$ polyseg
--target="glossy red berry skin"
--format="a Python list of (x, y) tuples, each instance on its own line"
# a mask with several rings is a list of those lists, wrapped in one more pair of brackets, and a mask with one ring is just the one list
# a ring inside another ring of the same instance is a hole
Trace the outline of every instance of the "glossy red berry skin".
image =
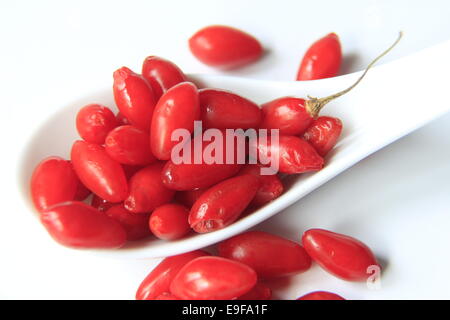
[(238, 298), (237, 300), (270, 300), (272, 296), (272, 291), (269, 287), (265, 285), (260, 282), (258, 282), (250, 291), (243, 295)]
[(128, 196), (128, 186), (124, 171), (121, 165), (110, 157), (102, 146), (82, 141), (77, 141), (72, 145), (71, 159), (74, 169), (82, 183), (94, 193), (101, 198), (113, 203), (121, 202)]
[(68, 161), (59, 157), (48, 157), (40, 162), (36, 167), (33, 172), (30, 183), (30, 188), (32, 200), (36, 209), (41, 212), (51, 206), (63, 202), (74, 200), (79, 186), (79, 181), (70, 161)]
[(324, 160), (308, 142), (296, 136), (280, 136), (278, 146), (268, 139), (267, 143), (261, 139), (257, 139), (257, 147), (259, 158), (269, 159), (272, 155), (276, 157), (278, 154), (279, 164), (279, 173), (296, 174), (313, 171), (317, 171), (323, 168), (324, 164)]
[(257, 192), (250, 205), (257, 208), (263, 206), (268, 203), (277, 198), (283, 193), (284, 189), (283, 183), (280, 179), (276, 174), (270, 175), (261, 175), (261, 166), (259, 165), (248, 164), (241, 169), (239, 173), (240, 175), (245, 174), (251, 174), (257, 177), (260, 181), (260, 185)]
[[(215, 184), (235, 175), (240, 169), (242, 165), (238, 164), (236, 148), (228, 148), (226, 143), (223, 144), (222, 158), (218, 159), (222, 163), (207, 163), (203, 155), (205, 150), (212, 142), (201, 141), (203, 136), (199, 135), (192, 139), (188, 142), (191, 154), (187, 161), (176, 163), (172, 160), (168, 160), (162, 172), (162, 180), (165, 186), (171, 189), (179, 191), (193, 190), (200, 188), (207, 188)], [(228, 154), (235, 160), (228, 164), (226, 164)], [(198, 143), (201, 149), (198, 153), (194, 146)], [(197, 154), (201, 156), (197, 164), (195, 157)], [(235, 140), (234, 145), (237, 146), (237, 140)]]
[(147, 81), (151, 86), (156, 99), (157, 100), (168, 90), (179, 83), (187, 81), (187, 78), (178, 66), (171, 62), (167, 60), (160, 57), (154, 56), (148, 56), (144, 61), (142, 68), (142, 75)]
[(76, 248), (118, 248), (124, 245), (126, 241), (126, 233), (123, 227), (116, 221), (101, 213), (97, 210), (88, 205), (81, 202), (72, 201), (58, 204), (49, 208), (41, 214), (41, 221), (51, 236), (59, 243), (65, 246)]
[(161, 160), (170, 160), (172, 148), (180, 142), (172, 140), (172, 134), (175, 129), (187, 129), (191, 134), (194, 130), (194, 121), (199, 119), (200, 115), (199, 98), (197, 88), (193, 83), (187, 82), (183, 82), (171, 88), (160, 98), (153, 114), (150, 137), (151, 145), (151, 150), (156, 157)]
[(337, 76), (342, 62), (342, 53), (339, 38), (335, 33), (331, 33), (326, 36), (313, 43), (304, 56), (298, 71), (297, 80), (314, 80), (328, 78)]
[(212, 25), (204, 28), (195, 33), (189, 40), (189, 46), (191, 51), (195, 57), (205, 64), (214, 67), (222, 69), (233, 69), (238, 68), (258, 60), (262, 55), (263, 49), (259, 41), (252, 36), (240, 30), (231, 27), (218, 25)]
[(131, 125), (123, 125), (125, 126), (120, 126), (111, 131), (107, 136), (105, 142), (105, 150), (111, 158), (122, 164), (136, 166), (149, 165), (157, 160), (151, 151), (149, 134)]
[(123, 205), (119, 204), (120, 205), (115, 205), (106, 210), (105, 214), (109, 217), (115, 220), (120, 223), (126, 232), (127, 240), (131, 241), (140, 240), (145, 238), (151, 235), (148, 225), (149, 214), (136, 214), (132, 213), (125, 209)]
[(259, 179), (253, 175), (247, 174), (227, 179), (221, 182), (207, 190), (201, 195), (191, 208), (189, 216), (189, 223), (192, 229), (199, 233), (204, 233), (213, 231), (224, 228), (234, 222), (242, 213), (254, 197), (259, 187)]
[(186, 190), (193, 190), (199, 188), (206, 188), (235, 175), (240, 169), (241, 165), (235, 164), (183, 164), (175, 164), (169, 160), (166, 164), (162, 172), (162, 179), (165, 186), (173, 190), (181, 191)]
[(163, 261), (150, 272), (140, 285), (136, 293), (136, 300), (154, 300), (162, 294), (169, 292), (170, 285), (173, 279), (184, 265), (190, 261), (196, 258), (209, 255), (207, 252), (200, 250), (190, 252), (165, 258)]
[(249, 231), (233, 237), (220, 243), (218, 247), (219, 255), (223, 257), (241, 262), (253, 268), (260, 278), (268, 279), (290, 275), (303, 272), (309, 269), (311, 265), (311, 259), (301, 245), (289, 240), (269, 233), (258, 231)]
[(147, 132), (150, 128), (153, 111), (157, 101), (150, 86), (144, 78), (140, 75), (135, 73), (126, 67), (122, 67), (114, 72), (113, 76), (114, 80), (113, 88), (114, 98), (117, 106), (122, 114), (129, 120), (131, 124)]
[(202, 124), (204, 128), (231, 129), (239, 129), (258, 128), (261, 122), (262, 116), (260, 108), (253, 102), (236, 94), (227, 91), (215, 89), (201, 89), (199, 92), (201, 116)]
[(321, 229), (310, 229), (303, 234), (302, 241), (304, 248), (312, 259), (324, 269), (330, 273), (342, 279), (349, 281), (366, 281), (371, 274), (369, 267), (379, 265), (373, 253), (367, 246), (357, 239), (344, 235)]
[(171, 190), (164, 186), (161, 180), (161, 171), (164, 165), (162, 162), (157, 162), (142, 169), (132, 176), (129, 182), (130, 187), (129, 188), (130, 192), (124, 203), (126, 209), (134, 213), (150, 213), (156, 208), (171, 201), (175, 193), (173, 190)]
[(170, 286), (170, 292), (176, 296), (184, 300), (226, 300), (238, 298), (252, 289), (255, 285), (257, 281), (256, 273), (249, 267), (238, 262), (218, 257), (207, 256), (194, 259), (186, 264), (178, 273), (173, 280)]
[(305, 100), (300, 98), (288, 97), (283, 97), (269, 102), (262, 105), (262, 120), (260, 128), (265, 129), (279, 129), (279, 135), (299, 135), (303, 134), (313, 121), (313, 119), (306, 109), (305, 106)]
[(153, 234), (160, 239), (167, 240), (173, 240), (178, 239), (186, 235), (190, 230), (190, 226), (188, 222), (189, 210), (185, 207), (181, 205), (175, 204), (165, 204), (155, 209), (152, 213), (149, 220), (149, 227)]
[(322, 157), (326, 156), (329, 151), (333, 149), (337, 142), (342, 132), (343, 126), (341, 120), (337, 118), (329, 117), (325, 116), (321, 116), (314, 120), (303, 135), (304, 139), (309, 142)]
[(99, 144), (103, 144), (108, 133), (118, 125), (118, 122), (113, 112), (108, 108), (102, 105), (96, 104), (89, 104), (79, 110), (76, 119), (76, 124), (77, 130), (80, 136), (84, 140), (88, 142)]
[(344, 298), (336, 294), (330, 292), (322, 291), (316, 291), (307, 294), (303, 296), (298, 298), (297, 300), (345, 300)]

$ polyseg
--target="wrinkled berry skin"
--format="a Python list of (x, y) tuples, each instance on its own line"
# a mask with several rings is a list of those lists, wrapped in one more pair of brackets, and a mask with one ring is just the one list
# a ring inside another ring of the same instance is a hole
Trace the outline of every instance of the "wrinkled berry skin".
[(337, 142), (342, 132), (343, 126), (341, 120), (337, 118), (329, 117), (325, 116), (321, 116), (314, 120), (304, 133), (303, 138), (310, 143), (319, 154), (323, 157), (327, 155), (329, 151), (333, 149)]
[(96, 104), (90, 104), (80, 109), (77, 115), (76, 120), (76, 124), (77, 130), (81, 138), (88, 142), (100, 144), (103, 144), (108, 133), (113, 129), (119, 124), (113, 112), (108, 108), (102, 105)]
[(246, 174), (227, 179), (205, 191), (192, 206), (189, 216), (189, 224), (196, 232), (203, 233), (214, 231), (226, 227), (235, 221), (242, 213), (254, 197), (259, 187), (259, 179), (253, 175)]
[[(256, 139), (250, 143), (256, 144), (259, 159), (270, 159), (273, 157), (278, 157), (279, 163), (279, 173), (296, 174), (319, 170), (323, 168), (324, 164), (324, 160), (310, 144), (303, 139), (296, 136), (280, 136), (278, 145), (270, 141), (264, 141), (264, 139)], [(272, 162), (271, 166), (275, 166)]]

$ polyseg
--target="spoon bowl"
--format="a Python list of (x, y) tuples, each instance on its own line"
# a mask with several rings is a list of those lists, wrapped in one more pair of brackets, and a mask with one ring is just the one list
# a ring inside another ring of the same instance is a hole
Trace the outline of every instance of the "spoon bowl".
[[(373, 68), (359, 86), (349, 93), (332, 102), (323, 109), (322, 114), (340, 118), (345, 126), (340, 141), (326, 158), (326, 165), (320, 172), (288, 176), (285, 180), (286, 189), (283, 195), (251, 214), (241, 218), (226, 228), (206, 234), (191, 234), (185, 238), (169, 242), (153, 239), (130, 242), (123, 248), (116, 250), (85, 250), (88, 252), (120, 258), (148, 258), (174, 255), (208, 246), (247, 230), (261, 222), (278, 213), (367, 156), (449, 111), (450, 104), (445, 101), (446, 87), (446, 76), (450, 70), (450, 65), (441, 65), (439, 61), (445, 61), (450, 53), (450, 40), (438, 45), (386, 64)], [(20, 167), (20, 177), (24, 200), (28, 203), (31, 212), (35, 212), (29, 194), (29, 182), (33, 169), (41, 159), (50, 155), (58, 155), (68, 158), (72, 142), (79, 137), (73, 124), (78, 109), (85, 104), (97, 102), (115, 108), (111, 89), (104, 89), (64, 106), (31, 134), (31, 138), (25, 149)], [(327, 96), (350, 86), (362, 74), (359, 72), (343, 76), (322, 80), (299, 82), (292, 81), (286, 82), (256, 80), (216, 75), (189, 75), (190, 79), (200, 87), (211, 87), (229, 90), (260, 103), (284, 96), (313, 97)]]

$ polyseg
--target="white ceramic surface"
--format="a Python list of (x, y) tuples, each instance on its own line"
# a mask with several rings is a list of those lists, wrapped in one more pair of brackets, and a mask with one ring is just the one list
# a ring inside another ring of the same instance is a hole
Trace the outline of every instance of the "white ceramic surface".
[[(54, 244), (34, 218), (30, 218), (30, 210), (22, 200), (23, 150), (29, 141), (29, 134), (34, 132), (61, 109), (101, 88), (111, 77), (111, 71), (123, 64), (138, 69), (144, 55), (157, 54), (172, 59), (188, 72), (216, 73), (193, 59), (186, 48), (185, 39), (197, 29), (209, 23), (223, 23), (237, 26), (255, 34), (271, 51), (260, 63), (228, 75), (263, 79), (288, 80), (293, 78), (300, 56), (311, 41), (330, 31), (337, 31), (341, 36), (346, 56), (344, 72), (357, 71), (392, 40), (392, 34), (404, 29), (406, 35), (402, 43), (382, 64), (449, 39), (450, 21), (450, 8), (447, 1), (265, 1), (198, 1), (199, 10), (189, 10), (190, 2), (133, 2), (124, 6), (122, 1), (78, 1), (75, 6), (55, 1), (0, 3), (0, 31), (3, 45), (0, 62), (0, 82), (3, 117), (2, 142), (1, 177), (0, 190), (3, 201), (0, 241), (2, 260), (0, 268), (0, 298), (132, 298), (139, 283), (158, 260), (117, 260), (66, 249)], [(450, 119), (448, 115), (365, 159), (354, 167), (256, 228), (268, 230), (295, 239), (307, 228), (322, 227), (354, 235), (368, 243), (387, 263), (380, 290), (369, 290), (363, 285), (347, 283), (329, 276), (317, 267), (282, 284), (274, 284), (278, 297), (293, 298), (312, 289), (333, 290), (349, 298), (450, 298), (447, 273), (450, 263), (447, 246), (450, 241), (449, 227)], [(444, 85), (448, 61), (444, 58), (408, 68), (408, 81), (404, 83), (386, 77), (379, 91), (408, 90), (407, 98), (415, 105), (414, 97), (421, 101), (423, 108), (414, 113), (427, 117), (429, 105), (449, 105), (445, 99), (438, 100), (446, 88), (429, 87), (433, 80), (427, 72), (437, 72), (442, 80), (438, 85)], [(374, 70), (358, 90), (330, 105), (325, 113), (340, 115), (341, 105), (350, 105), (362, 114), (369, 105), (382, 106), (365, 97), (358, 98), (357, 92), (364, 92), (376, 78), (381, 67)], [(42, 145), (49, 148), (58, 143), (65, 131), (59, 131), (57, 136)], [(321, 89), (328, 90), (335, 80), (326, 80)], [(395, 114), (396, 106), (409, 105), (401, 98), (391, 111)], [(305, 93), (315, 94), (306, 84)], [(426, 80), (425, 88), (415, 80)], [(321, 12), (321, 20), (313, 13)], [(38, 151), (46, 154), (44, 147)]]

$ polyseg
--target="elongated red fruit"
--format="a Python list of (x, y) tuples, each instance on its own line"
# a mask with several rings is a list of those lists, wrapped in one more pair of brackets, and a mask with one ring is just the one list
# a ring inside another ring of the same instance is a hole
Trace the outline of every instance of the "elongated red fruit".
[(298, 71), (297, 80), (311, 80), (322, 79), (336, 76), (338, 73), (341, 65), (342, 59), (341, 45), (340, 44), (339, 38), (335, 33), (331, 33), (326, 36), (313, 43), (304, 56)]
[[(279, 173), (297, 174), (312, 171), (317, 171), (323, 168), (324, 164), (324, 160), (308, 142), (295, 136), (280, 136), (278, 145), (272, 143), (269, 138), (267, 142), (262, 139), (257, 139), (257, 147), (259, 159), (270, 159), (273, 157), (278, 157), (279, 165)], [(274, 166), (273, 160), (270, 164)]]
[(174, 240), (180, 238), (184, 236), (190, 231), (190, 227), (188, 222), (189, 210), (185, 207), (181, 205), (175, 204), (166, 204), (156, 208), (152, 213), (149, 220), (148, 224), (150, 229), (154, 235), (160, 239), (167, 240)]
[(162, 172), (163, 176), (162, 177), (164, 185), (171, 189), (180, 191), (185, 190), (193, 190), (199, 188), (206, 188), (235, 175), (240, 169), (241, 165), (237, 164), (179, 164), (175, 164), (169, 160), (166, 164)]
[(336, 294), (330, 292), (322, 291), (316, 291), (307, 294), (298, 298), (297, 300), (345, 300), (344, 298)]
[(200, 250), (190, 252), (165, 258), (159, 265), (150, 272), (140, 285), (136, 293), (136, 300), (153, 300), (162, 294), (169, 291), (170, 285), (173, 279), (183, 266), (190, 261), (196, 258), (209, 255), (207, 252)]
[(147, 165), (156, 161), (157, 160), (151, 151), (149, 134), (131, 125), (125, 125), (116, 128), (107, 135), (105, 142), (105, 149), (109, 156), (121, 164), (132, 165), (132, 166)]
[(30, 183), (31, 194), (34, 205), (38, 211), (42, 211), (51, 206), (58, 203), (74, 200), (76, 195), (79, 183), (78, 179), (70, 161), (68, 161), (59, 157), (48, 157), (40, 162), (36, 167), (33, 172)]
[(71, 158), (74, 169), (82, 183), (101, 198), (113, 203), (124, 201), (128, 194), (128, 183), (123, 169), (121, 165), (110, 157), (102, 146), (82, 141), (77, 141), (72, 145)]
[(187, 263), (178, 273), (173, 280), (170, 286), (170, 292), (181, 299), (188, 300), (226, 300), (238, 298), (252, 289), (255, 285), (257, 281), (256, 273), (249, 267), (238, 262), (219, 257), (212, 257), (211, 256), (197, 258)]
[(249, 231), (231, 238), (220, 243), (218, 247), (219, 255), (223, 257), (241, 262), (253, 268), (257, 273), (259, 278), (272, 278), (290, 275), (303, 272), (309, 269), (311, 265), (311, 259), (301, 245), (289, 240), (269, 233), (258, 231)]
[(258, 282), (250, 291), (243, 295), (238, 298), (237, 300), (270, 300), (272, 295), (272, 291), (269, 287), (265, 285), (260, 282)]
[(110, 208), (105, 212), (107, 216), (119, 222), (122, 226), (126, 232), (127, 236), (127, 240), (132, 240), (130, 241), (139, 240), (145, 238), (151, 235), (148, 225), (149, 214), (138, 214), (132, 213), (125, 209), (123, 205), (119, 204), (120, 205), (115, 205)]
[(313, 121), (313, 118), (305, 107), (305, 100), (301, 98), (289, 97), (284, 97), (273, 100), (262, 105), (262, 120), (260, 128), (265, 129), (279, 129), (279, 135), (298, 135), (303, 134)]
[(302, 137), (311, 144), (319, 154), (323, 157), (335, 146), (341, 134), (342, 130), (342, 122), (337, 118), (329, 117), (325, 116), (321, 116), (312, 122)]
[(215, 89), (201, 89), (199, 92), (201, 116), (202, 124), (204, 128), (233, 129), (239, 129), (258, 128), (261, 122), (262, 116), (260, 108), (253, 102), (236, 94), (227, 91)]
[(172, 133), (177, 129), (184, 129), (191, 133), (194, 131), (194, 121), (199, 119), (200, 115), (199, 100), (197, 89), (193, 83), (187, 82), (183, 82), (171, 88), (160, 98), (153, 114), (150, 139), (152, 152), (159, 160), (169, 160), (171, 157), (171, 150), (179, 141), (172, 141)]
[(101, 213), (85, 203), (72, 201), (74, 202), (67, 202), (53, 206), (48, 209), (41, 214), (41, 221), (44, 225), (52, 237), (58, 242), (63, 245), (76, 248), (117, 248), (122, 246), (126, 241), (126, 233), (123, 227), (116, 221)]
[(350, 281), (366, 281), (372, 274), (373, 270), (369, 269), (371, 267), (381, 268), (380, 267), (372, 251), (364, 244), (360, 241), (352, 237), (321, 229), (310, 229), (303, 234), (302, 241), (304, 247), (311, 258), (327, 271), (336, 276), (342, 279)]
[(115, 102), (120, 111), (131, 123), (131, 124), (148, 132), (151, 122), (153, 111), (157, 101), (150, 86), (142, 76), (135, 73), (128, 68), (122, 67), (114, 72), (113, 76), (114, 80), (113, 89)]
[[(245, 152), (242, 152), (243, 159), (239, 161), (239, 154), (237, 150), (237, 146), (239, 142), (237, 137), (234, 141), (234, 148), (228, 147), (228, 143), (223, 143), (221, 155), (216, 157), (210, 157), (206, 150), (214, 146), (214, 141), (210, 142), (202, 141), (202, 135), (198, 135), (184, 144), (191, 154), (186, 156), (186, 160), (178, 159), (183, 161), (174, 162), (176, 159), (168, 160), (162, 172), (162, 179), (165, 186), (171, 189), (179, 191), (190, 190), (209, 187), (234, 175), (238, 172), (242, 165), (240, 163), (245, 163)], [(180, 157), (185, 158), (184, 150), (180, 150)], [(198, 152), (195, 147), (196, 143), (201, 147)], [(199, 159), (195, 159), (198, 155)], [(230, 162), (227, 161), (230, 157)]]
[[(275, 167), (274, 159), (278, 159), (279, 172), (292, 174), (313, 171), (317, 171), (323, 168), (324, 160), (310, 144), (304, 140), (295, 136), (280, 136), (279, 139), (278, 144), (274, 143), (269, 139), (265, 140), (260, 138), (250, 142), (252, 146), (256, 145), (258, 152), (258, 160), (263, 163), (269, 159), (269, 165)], [(263, 162), (262, 159), (266, 159)]]
[(203, 28), (193, 35), (189, 40), (189, 47), (194, 56), (202, 62), (210, 66), (225, 69), (231, 69), (241, 67), (259, 59), (263, 53), (263, 49), (260, 43), (252, 36), (240, 30), (231, 27), (218, 25), (214, 25)]
[(228, 179), (212, 187), (203, 193), (194, 204), (191, 209), (189, 217), (189, 224), (196, 232), (203, 233), (214, 231), (225, 227), (232, 223), (236, 220), (249, 204), (257, 192), (259, 185), (259, 179), (253, 175), (247, 174)]
[(157, 101), (167, 90), (181, 82), (187, 81), (186, 77), (179, 67), (170, 61), (156, 56), (148, 56), (144, 61), (142, 68), (142, 76), (145, 78), (152, 88)]
[(256, 207), (260, 207), (266, 204), (279, 197), (283, 193), (284, 189), (282, 182), (279, 177), (275, 174), (271, 175), (261, 175), (261, 165), (256, 165), (248, 164), (243, 167), (238, 174), (251, 174), (255, 176), (259, 179), (260, 183), (258, 190), (250, 205)]
[(149, 213), (159, 206), (170, 202), (174, 196), (175, 192), (164, 186), (161, 180), (161, 171), (164, 165), (161, 161), (148, 166), (134, 174), (130, 180), (130, 192), (124, 203), (126, 209), (134, 213)]
[(98, 104), (90, 104), (80, 109), (77, 115), (76, 120), (76, 126), (79, 134), (81, 138), (88, 142), (100, 144), (103, 144), (108, 133), (118, 125), (118, 122), (113, 112), (108, 108), (102, 105)]

